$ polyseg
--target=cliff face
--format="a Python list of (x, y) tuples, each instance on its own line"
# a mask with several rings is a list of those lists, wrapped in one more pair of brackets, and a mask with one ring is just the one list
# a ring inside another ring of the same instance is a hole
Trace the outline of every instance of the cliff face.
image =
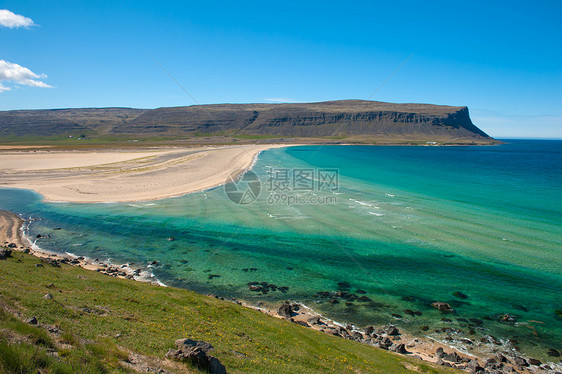
[(299, 104), (250, 104), (208, 105), (172, 108), (161, 108), (145, 112), (124, 126), (116, 127), (111, 131), (115, 133), (132, 133), (158, 131), (184, 134), (195, 133), (211, 134), (216, 133), (235, 133), (251, 135), (271, 135), (289, 137), (313, 137), (365, 135), (438, 135), (460, 137), (489, 137), (485, 133), (476, 127), (469, 118), (468, 108), (422, 104), (398, 104), (353, 100)]
[(33, 131), (36, 135), (45, 135), (75, 131), (129, 135), (172, 135), (183, 136), (225, 134), (230, 136), (247, 135), (290, 137), (392, 136), (418, 138), (424, 137), (492, 139), (471, 122), (467, 108), (424, 104), (399, 104), (354, 100), (293, 104), (222, 104), (140, 110), (115, 108), (103, 109), (79, 109), (56, 111), (24, 111), (0, 112), (0, 134), (28, 134)]

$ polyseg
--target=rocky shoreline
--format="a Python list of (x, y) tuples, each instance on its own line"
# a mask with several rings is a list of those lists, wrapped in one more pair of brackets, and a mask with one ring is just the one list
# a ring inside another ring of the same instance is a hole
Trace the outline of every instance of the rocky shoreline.
[[(536, 359), (527, 357), (513, 350), (502, 350), (500, 344), (492, 339), (491, 343), (496, 345), (490, 354), (484, 354), (477, 349), (469, 353), (425, 337), (417, 337), (400, 330), (393, 324), (378, 327), (370, 326), (362, 330), (353, 325), (343, 325), (324, 316), (305, 305), (297, 302), (287, 301), (279, 306), (258, 303), (257, 306), (249, 302), (232, 298), (225, 298), (210, 294), (208, 296), (236, 303), (288, 321), (309, 328), (335, 336), (359, 342), (424, 361), (473, 373), (489, 374), (510, 373), (537, 373), (562, 374), (561, 365), (546, 364)], [(63, 264), (76, 266), (110, 276), (137, 281), (141, 281), (163, 286), (150, 271), (150, 266), (158, 266), (157, 262), (150, 263), (147, 269), (137, 267), (133, 264), (116, 265), (96, 259), (89, 259), (81, 256), (65, 255), (44, 251), (33, 245), (22, 233), (19, 237), (10, 237), (15, 242), (6, 242), (7, 237), (0, 236), (0, 246), (7, 248), (0, 251), (0, 258), (9, 256), (12, 250), (20, 251), (36, 256), (41, 260), (35, 266), (52, 266), (59, 267)], [(8, 212), (0, 212), (3, 218), (7, 217), (21, 229), (24, 222), (21, 218)], [(482, 342), (465, 339), (468, 345), (478, 347)], [(552, 357), (560, 359), (560, 352), (552, 350)], [(449, 307), (441, 304), (433, 306), (437, 309)]]

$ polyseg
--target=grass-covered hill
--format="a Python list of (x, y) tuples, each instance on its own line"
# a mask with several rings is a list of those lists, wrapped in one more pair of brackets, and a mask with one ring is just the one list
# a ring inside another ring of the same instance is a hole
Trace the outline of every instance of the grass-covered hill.
[[(30, 255), (16, 251), (10, 258), (0, 261), (0, 373), (103, 373), (165, 370), (170, 373), (189, 373), (198, 371), (187, 364), (165, 359), (165, 355), (178, 338), (189, 338), (209, 342), (216, 348), (211, 354), (224, 364), (228, 373), (407, 373), (415, 372), (442, 373), (451, 371), (363, 344), (322, 333), (233, 303), (175, 288), (169, 288), (117, 278), (63, 264), (59, 267), (52, 266)], [(24, 322), (31, 317), (37, 318), (37, 326)]]
[(53, 139), (69, 137), (83, 139), (135, 139), (158, 138), (175, 139), (196, 138), (201, 142), (203, 137), (226, 137), (242, 140), (268, 139), (323, 142), (341, 141), (370, 143), (389, 142), (401, 143), (434, 141), (461, 144), (488, 144), (496, 142), (471, 122), (467, 107), (424, 104), (400, 104), (359, 100), (340, 100), (327, 102), (274, 104), (229, 104), (197, 105), (181, 107), (167, 107), (147, 110), (124, 108), (95, 108), (73, 109), (0, 111), (0, 137), (10, 141)]

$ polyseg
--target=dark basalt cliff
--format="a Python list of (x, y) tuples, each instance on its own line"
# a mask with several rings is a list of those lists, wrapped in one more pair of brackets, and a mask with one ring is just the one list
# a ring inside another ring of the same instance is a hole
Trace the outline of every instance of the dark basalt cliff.
[(249, 136), (310, 137), (314, 138), (331, 137), (362, 137), (393, 136), (412, 139), (455, 138), (486, 140), (491, 138), (472, 123), (467, 108), (425, 104), (400, 104), (355, 100), (343, 100), (330, 102), (285, 104), (225, 104), (164, 108), (146, 110), (119, 108), (18, 111), (0, 112), (0, 135), (49, 135), (84, 132), (97, 134), (179, 136), (210, 135)]

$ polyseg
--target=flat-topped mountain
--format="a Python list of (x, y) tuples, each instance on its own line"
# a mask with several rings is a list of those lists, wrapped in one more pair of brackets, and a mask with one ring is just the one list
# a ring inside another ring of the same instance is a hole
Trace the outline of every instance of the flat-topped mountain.
[(169, 136), (178, 137), (223, 135), (232, 137), (243, 136), (299, 138), (373, 139), (380, 137), (416, 140), (436, 140), (440, 141), (458, 139), (471, 140), (483, 142), (494, 140), (472, 123), (467, 107), (421, 104), (402, 104), (357, 100), (342, 100), (313, 103), (261, 104), (220, 104), (162, 108), (149, 110), (122, 108), (37, 110), (9, 111), (0, 112), (0, 136), (59, 135), (78, 135)]

